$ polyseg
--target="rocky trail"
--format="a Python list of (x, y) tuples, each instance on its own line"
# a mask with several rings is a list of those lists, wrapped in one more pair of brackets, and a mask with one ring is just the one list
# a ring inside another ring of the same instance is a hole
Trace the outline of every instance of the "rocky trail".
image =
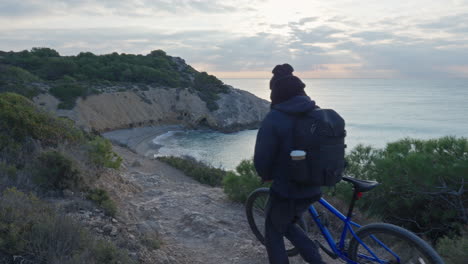
[[(121, 221), (125, 222), (129, 233), (149, 234), (158, 233), (158, 239), (162, 241), (160, 248), (139, 258), (145, 263), (230, 263), (243, 264), (268, 263), (264, 247), (259, 243), (251, 232), (246, 219), (243, 205), (229, 201), (221, 188), (215, 188), (201, 184), (186, 176), (181, 172), (161, 162), (138, 155), (125, 148), (115, 146), (114, 150), (124, 159), (123, 179), (138, 187), (140, 191), (118, 194), (121, 208)], [(304, 263), (299, 256), (290, 259), (291, 263)]]

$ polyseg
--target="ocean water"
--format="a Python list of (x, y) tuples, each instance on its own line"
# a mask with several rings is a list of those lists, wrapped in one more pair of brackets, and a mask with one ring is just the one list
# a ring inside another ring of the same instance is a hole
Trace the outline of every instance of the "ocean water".
[[(427, 80), (399, 79), (303, 79), (306, 86), (306, 93), (322, 108), (331, 108), (336, 110), (346, 121), (347, 136), (346, 141), (349, 150), (359, 144), (371, 145), (377, 147), (383, 147), (389, 142), (408, 137), (423, 139), (427, 139), (450, 135), (468, 137), (468, 79), (431, 79)], [(181, 131), (170, 132), (154, 139), (155, 143), (162, 145), (158, 155), (173, 155), (180, 156), (187, 155), (217, 167), (232, 169), (243, 159), (252, 158), (257, 130), (250, 130), (229, 134), (225, 134), (213, 131)], [(250, 92), (262, 98), (269, 100), (269, 79), (222, 79), (225, 83)]]

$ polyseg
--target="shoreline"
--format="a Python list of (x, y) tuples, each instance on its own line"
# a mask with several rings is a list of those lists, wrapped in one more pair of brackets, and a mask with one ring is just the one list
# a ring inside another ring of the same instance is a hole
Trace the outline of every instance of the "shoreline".
[(183, 125), (162, 125), (160, 126), (152, 126), (132, 128), (115, 130), (103, 133), (102, 132), (102, 136), (118, 144), (126, 146), (130, 149), (141, 155), (152, 158), (154, 154), (157, 154), (161, 146), (152, 142), (155, 138), (171, 131), (182, 130), (186, 129)]

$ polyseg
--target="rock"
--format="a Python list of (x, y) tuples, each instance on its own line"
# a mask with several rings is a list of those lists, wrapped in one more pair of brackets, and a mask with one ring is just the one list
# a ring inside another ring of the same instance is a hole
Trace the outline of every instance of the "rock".
[(188, 213), (182, 217), (181, 223), (180, 225), (183, 232), (197, 237), (201, 235), (206, 237), (207, 235), (210, 240), (216, 237), (224, 235), (224, 231), (217, 223), (216, 219), (209, 216), (198, 213)]
[(159, 233), (162, 229), (161, 225), (160, 224), (156, 222), (151, 220), (147, 220), (137, 224), (137, 231), (142, 234), (150, 234), (152, 233), (157, 232)]
[(101, 229), (97, 227), (93, 228), (93, 231), (100, 234), (104, 233), (105, 232)]
[(116, 236), (118, 233), (118, 228), (114, 226), (113, 226), (111, 231), (110, 234), (112, 236)]
[(138, 260), (139, 259), (138, 254), (139, 253), (133, 252), (129, 252), (128, 254), (130, 258), (132, 258), (134, 260)]
[[(216, 102), (220, 109), (211, 112), (204, 101), (195, 93), (187, 89), (162, 89), (158, 87), (153, 87), (147, 91), (141, 92), (128, 91), (116, 93), (106, 92), (96, 95), (90, 95), (85, 99), (79, 98), (76, 103), (76, 107), (68, 111), (56, 110), (57, 114), (68, 117), (85, 130), (101, 132), (125, 128), (147, 126), (174, 123), (188, 127), (208, 127), (227, 132), (231, 132), (246, 129), (257, 128), (269, 110), (269, 103), (265, 100), (261, 99), (250, 93), (230, 87), (228, 93), (219, 94), (220, 99)], [(41, 97), (50, 97), (54, 97), (48, 94)]]
[(141, 167), (142, 165), (140, 161), (139, 160), (135, 160), (131, 165), (133, 167)]
[(66, 190), (63, 190), (63, 194), (65, 198), (72, 198), (74, 196), (74, 192), (68, 189), (64, 189)]
[(103, 226), (102, 229), (104, 232), (108, 234), (111, 233), (114, 227), (114, 226), (110, 224), (107, 224)]
[(80, 210), (80, 213), (81, 213), (83, 218), (85, 219), (89, 219), (91, 217), (92, 213), (92, 212), (86, 211), (85, 210), (82, 214)]

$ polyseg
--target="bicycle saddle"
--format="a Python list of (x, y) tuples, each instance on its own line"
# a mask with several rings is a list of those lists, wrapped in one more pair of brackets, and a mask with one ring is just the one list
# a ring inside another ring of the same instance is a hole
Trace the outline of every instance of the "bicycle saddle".
[(374, 188), (379, 185), (379, 183), (375, 181), (364, 180), (352, 178), (351, 177), (343, 176), (343, 180), (351, 183), (354, 187), (357, 192), (364, 192), (372, 190)]

